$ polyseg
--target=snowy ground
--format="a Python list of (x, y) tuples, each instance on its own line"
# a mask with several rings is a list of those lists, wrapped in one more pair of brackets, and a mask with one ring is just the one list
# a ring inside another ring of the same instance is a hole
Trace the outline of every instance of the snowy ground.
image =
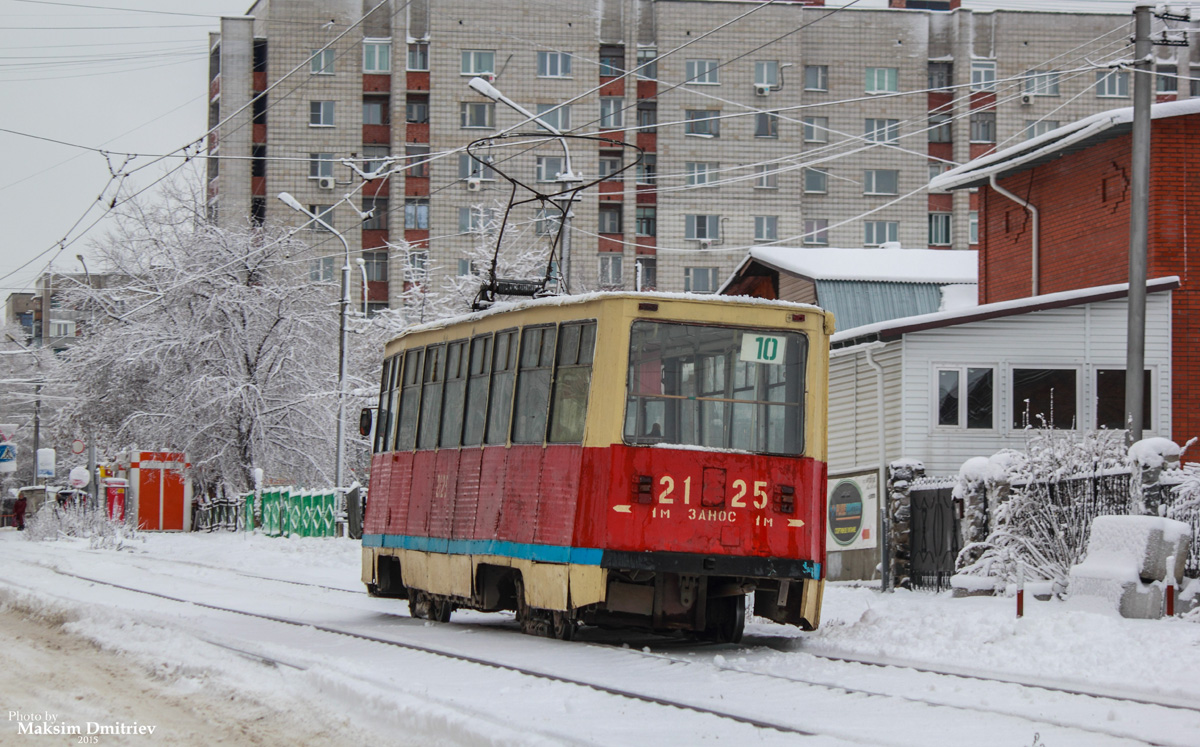
[[(753, 620), (742, 645), (724, 646), (586, 629), (573, 644), (521, 636), (510, 615), (458, 612), (443, 626), (409, 619), (404, 602), (367, 598), (359, 580), (360, 551), (352, 541), (273, 539), (250, 535), (149, 535), (121, 550), (92, 550), (85, 541), (28, 542), (13, 530), (0, 533), (0, 744), (78, 744), (78, 737), (21, 732), (22, 720), (54, 715), (58, 725), (155, 726), (153, 735), (100, 735), (98, 744), (738, 744), (1006, 744), (1011, 745), (1200, 744), (1200, 624), (1186, 620), (1132, 621), (1052, 602), (1027, 601), (1025, 618), (1017, 620), (1013, 600), (901, 592), (885, 595), (864, 587), (830, 586), (821, 629), (813, 633)], [(498, 663), (507, 669), (381, 644), (386, 640)], [(631, 690), (645, 699), (621, 697), (596, 688)], [(218, 610), (214, 607), (275, 617), (276, 621)]]

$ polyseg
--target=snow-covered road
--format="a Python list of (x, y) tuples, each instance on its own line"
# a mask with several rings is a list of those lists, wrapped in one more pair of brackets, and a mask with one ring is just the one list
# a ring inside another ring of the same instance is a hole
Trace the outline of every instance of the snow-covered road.
[[(1185, 621), (1130, 621), (1053, 602), (1030, 604), (1025, 619), (1015, 620), (1011, 601), (901, 592), (884, 596), (865, 588), (829, 587), (822, 630), (810, 634), (768, 623), (750, 622), (744, 644), (728, 647), (586, 628), (574, 644), (522, 636), (510, 615), (460, 612), (445, 626), (408, 618), (404, 602), (368, 598), (358, 580), (359, 549), (351, 541), (276, 539), (247, 535), (157, 535), (119, 550), (91, 550), (85, 541), (27, 542), (14, 531), (0, 530), (0, 600), (30, 618), (66, 622), (64, 629), (139, 663), (166, 691), (193, 688), (234, 694), (298, 723), (319, 723), (322, 731), (389, 744), (697, 744), (1002, 744), (1011, 745), (1200, 744), (1200, 625)], [(103, 737), (103, 744), (155, 743), (153, 737)], [(13, 741), (19, 727), (0, 723), (0, 744)], [(837, 659), (892, 662), (883, 667)]]

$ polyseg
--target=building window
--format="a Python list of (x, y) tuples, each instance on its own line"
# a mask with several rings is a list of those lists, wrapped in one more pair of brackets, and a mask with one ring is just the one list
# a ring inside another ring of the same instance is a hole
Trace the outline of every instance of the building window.
[(620, 171), (623, 165), (621, 151), (600, 151), (598, 162), (599, 170), (599, 176), (607, 180), (615, 181), (619, 181), (620, 177), (613, 178), (613, 175)]
[(598, 232), (602, 234), (621, 234), (623, 231), (622, 218), (622, 208), (618, 205), (603, 205), (599, 207), (598, 218)]
[(333, 176), (334, 160), (333, 154), (329, 153), (309, 153), (310, 169), (309, 178), (314, 179)]
[(536, 159), (536, 179), (540, 182), (551, 182), (556, 181), (559, 174), (564, 173), (564, 156), (538, 156)]
[(719, 169), (719, 163), (715, 162), (685, 162), (686, 182), (687, 186), (704, 186), (716, 181), (716, 173)]
[(953, 84), (953, 64), (949, 62), (930, 62), (927, 69), (928, 75), (928, 80), (927, 87), (931, 90), (938, 91), (947, 90), (951, 88)]
[(719, 137), (719, 124), (720, 110), (709, 110), (687, 109), (685, 113), (685, 135), (705, 137)]
[(1027, 427), (1037, 428), (1072, 429), (1076, 427), (1077, 400), (1076, 371), (1072, 369), (1036, 369), (1014, 368), (1012, 372), (1012, 427), (1017, 430)]
[(864, 194), (873, 195), (898, 195), (898, 170), (890, 170), (874, 169), (876, 170), (864, 170)]
[(928, 216), (929, 233), (928, 238), (929, 244), (933, 246), (949, 246), (952, 242), (952, 214), (944, 212), (931, 212)]
[(492, 50), (462, 50), (461, 55), (461, 75), (475, 75), (494, 74), (495, 70), (494, 61), (496, 53)]
[(685, 238), (689, 240), (704, 240), (711, 241), (719, 239), (719, 233), (720, 217), (716, 215), (685, 215)]
[(313, 230), (325, 231), (329, 231), (333, 224), (333, 205), (309, 204), (308, 211), (318, 219), (309, 223), (308, 227)]
[(363, 98), (363, 125), (390, 125), (390, 100), (388, 96), (372, 96)]
[(265, 224), (266, 218), (266, 199), (262, 197), (251, 197), (251, 224), (256, 227), (261, 227)]
[(1025, 137), (1028, 139), (1042, 135), (1058, 128), (1060, 123), (1055, 120), (1025, 120)]
[(928, 164), (928, 169), (929, 179), (932, 180), (941, 174), (949, 170), (950, 166), (948, 163), (941, 161), (930, 161)]
[(461, 277), (470, 276), (475, 276), (479, 275), (479, 269), (474, 261), (464, 258), (457, 259), (457, 275)]
[(1160, 65), (1156, 67), (1156, 92), (1162, 94), (1172, 94), (1177, 93), (1178, 88), (1177, 67), (1172, 65)]
[(684, 291), (696, 293), (714, 293), (717, 289), (717, 268), (711, 267), (685, 267), (684, 276)]
[(423, 124), (429, 122), (429, 94), (415, 94), (409, 93), (406, 98), (406, 122), (412, 124)]
[(970, 114), (970, 141), (978, 143), (996, 143), (996, 115), (994, 111), (978, 111)]
[(994, 370), (990, 368), (961, 367), (937, 370), (938, 402), (936, 420), (938, 426), (978, 429), (992, 429), (994, 425)]
[(611, 289), (623, 287), (623, 255), (619, 253), (600, 253), (599, 258), (599, 286)]
[(637, 77), (641, 79), (657, 80), (657, 49), (642, 48), (638, 50), (636, 58), (638, 70)]
[(755, 61), (755, 75), (754, 82), (756, 86), (769, 86), (773, 88), (778, 86), (779, 61), (770, 60), (772, 61)]
[(994, 61), (974, 60), (971, 65), (971, 90), (978, 91), (994, 91), (996, 87), (996, 64)]
[(968, 220), (969, 244), (974, 245), (979, 244), (979, 216), (978, 211), (968, 211)]
[(310, 62), (310, 73), (314, 75), (334, 75), (334, 50), (330, 49), (323, 49), (321, 50), (314, 50)]
[(309, 125), (315, 127), (330, 127), (334, 126), (334, 101), (310, 101), (310, 118)]
[(756, 166), (755, 188), (764, 189), (778, 189), (778, 172), (774, 165), (767, 164), (764, 164)]
[(388, 163), (387, 159), (390, 157), (390, 148), (387, 146), (375, 145), (364, 145), (362, 149), (363, 167), (363, 171), (369, 174), (378, 172), (388, 167)]
[(429, 71), (429, 47), (428, 43), (420, 42), (408, 43), (407, 58), (407, 69), (410, 71)]
[(656, 154), (652, 153), (643, 153), (636, 169), (636, 179), (638, 184), (644, 184), (653, 185), (656, 181)]
[(458, 209), (460, 233), (480, 233), (493, 230), (498, 226), (499, 214), (494, 208), (474, 207), (462, 207)]
[(407, 167), (407, 175), (412, 177), (427, 178), (430, 176), (430, 146), (423, 144), (408, 144), (405, 148), (406, 161)]
[(828, 117), (811, 116), (802, 118), (803, 132), (803, 138), (805, 142), (824, 143), (828, 142)]
[(804, 68), (804, 89), (810, 91), (828, 91), (828, 66), (824, 65), (806, 65)]
[(692, 84), (719, 84), (718, 74), (719, 61), (715, 59), (688, 59), (685, 64), (685, 74), (686, 82)]
[(391, 72), (391, 44), (390, 40), (363, 40), (363, 74), (385, 74)]
[(864, 226), (864, 246), (871, 247), (877, 247), (885, 243), (898, 241), (898, 222), (892, 221), (865, 221)]
[(567, 78), (571, 77), (571, 54), (564, 52), (537, 51), (538, 77)]
[[(1096, 374), (1096, 429), (1105, 428), (1112, 430), (1121, 430), (1127, 427), (1125, 403), (1126, 369), (1097, 369)], [(1152, 410), (1152, 378), (1150, 370), (1145, 370), (1143, 378), (1142, 397), (1143, 429), (1153, 429)]]
[(805, 219), (803, 223), (804, 226), (803, 243), (811, 245), (828, 245), (828, 219)]
[(388, 278), (388, 253), (385, 251), (363, 251), (362, 256), (368, 282), (387, 282)]
[(1024, 91), (1027, 95), (1036, 96), (1059, 96), (1059, 84), (1060, 76), (1059, 71), (1027, 71), (1024, 76)]
[(494, 104), (490, 102), (461, 102), (460, 107), (460, 119), (462, 128), (492, 128), (494, 119)]
[(600, 125), (601, 129), (617, 129), (623, 127), (623, 121), (624, 99), (619, 97), (600, 97)]
[(755, 232), (755, 241), (764, 242), (774, 241), (778, 239), (777, 228), (778, 220), (778, 216), (755, 216), (754, 220)]
[(317, 258), (310, 261), (310, 281), (315, 282), (329, 282), (333, 280), (335, 268), (335, 258), (330, 256)]
[(639, 236), (656, 236), (656, 207), (639, 207), (636, 208), (636, 234)]
[(657, 264), (656, 257), (640, 256), (635, 259), (635, 290), (640, 291), (652, 291), (656, 289), (657, 285), (656, 274)]
[(255, 96), (252, 100), (252, 124), (259, 125), (267, 125), (268, 99), (266, 92)]
[(896, 143), (899, 136), (899, 120), (869, 118), (864, 120), (864, 136), (868, 141), (887, 143)]
[(481, 162), (469, 154), (464, 153), (460, 153), (458, 157), (458, 179), (464, 179), (475, 178), (483, 180), (495, 180), (494, 172), (488, 164)]
[(429, 200), (426, 198), (405, 198), (405, 229), (424, 230), (429, 229)]
[(570, 129), (570, 105), (539, 104), (537, 108), (538, 126), (543, 129), (555, 130), (562, 132)]
[(75, 321), (71, 320), (62, 321), (54, 320), (49, 321), (51, 337), (74, 337), (76, 328)]
[(928, 119), (928, 141), (932, 143), (947, 143), (952, 142), (952, 122), (951, 115), (947, 113), (931, 113)]
[(1113, 71), (1096, 71), (1096, 97), (1115, 98), (1129, 98), (1129, 72), (1112, 70)]
[(640, 131), (652, 133), (657, 131), (657, 107), (656, 102), (650, 101), (639, 101), (637, 105), (637, 126)]
[(886, 93), (898, 91), (898, 68), (868, 67), (865, 71), (865, 80), (864, 85), (866, 93)]
[(549, 235), (557, 231), (560, 225), (561, 219), (561, 212), (555, 209), (542, 209), (537, 211), (536, 216), (535, 230), (537, 234), (542, 236)]
[(754, 136), (760, 138), (779, 138), (779, 119), (776, 114), (765, 112), (759, 112), (755, 114), (755, 131)]
[(385, 197), (366, 197), (363, 201), (363, 212), (370, 213), (370, 216), (363, 221), (362, 226), (363, 230), (386, 230), (388, 227), (388, 199)]
[(624, 72), (625, 62), (624, 58), (625, 54), (625, 50), (623, 46), (601, 46), (599, 59), (600, 63), (599, 75), (605, 77), (613, 77), (622, 75)]
[(429, 256), (428, 250), (409, 250), (406, 257), (407, 277), (410, 279), (420, 280), (428, 276)]
[(810, 168), (804, 169), (804, 193), (823, 194), (827, 192), (828, 173), (824, 169)]

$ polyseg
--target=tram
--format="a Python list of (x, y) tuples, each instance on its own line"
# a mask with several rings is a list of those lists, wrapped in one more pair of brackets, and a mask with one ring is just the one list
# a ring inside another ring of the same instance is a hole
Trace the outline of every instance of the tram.
[(684, 632), (707, 639), (734, 643), (741, 639), (749, 595), (756, 615), (808, 630), (820, 621), (826, 529), (826, 396), (832, 315), (813, 306), (733, 297), (648, 293), (602, 293), (531, 300), (413, 328), (387, 344), (376, 417), (364, 410), (363, 428), (374, 433), (369, 499), (364, 518), (362, 579), (371, 595), (407, 599), (413, 616), (447, 622), (454, 609), (513, 610), (523, 632), (570, 640), (582, 624)]

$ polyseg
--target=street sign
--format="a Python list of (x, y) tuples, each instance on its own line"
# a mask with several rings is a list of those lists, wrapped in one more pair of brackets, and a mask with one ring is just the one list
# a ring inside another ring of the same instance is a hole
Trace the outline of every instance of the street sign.
[(91, 479), (91, 475), (87, 467), (77, 466), (70, 471), (68, 479), (68, 483), (72, 488), (79, 489), (86, 488), (90, 483)]
[(56, 451), (52, 448), (43, 448), (36, 451), (36, 478), (52, 478), (55, 476), (56, 456)]
[(72, 443), (71, 448), (72, 453), (77, 455), (82, 454), (86, 447), (86, 445), (83, 441), (79, 439), (75, 439)]
[(18, 427), (16, 424), (0, 423), (0, 441), (14, 441)]
[(7, 442), (0, 442), (0, 473), (6, 474), (16, 472), (16, 448), (15, 444)]

